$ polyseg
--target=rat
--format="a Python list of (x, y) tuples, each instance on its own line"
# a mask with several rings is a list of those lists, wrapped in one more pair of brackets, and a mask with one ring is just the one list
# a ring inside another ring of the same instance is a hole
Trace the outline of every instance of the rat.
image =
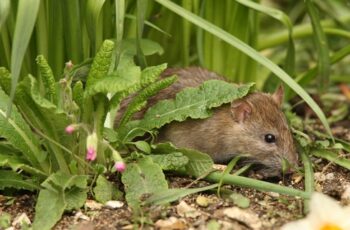
[[(257, 164), (264, 166), (258, 173), (261, 177), (271, 177), (281, 175), (283, 158), (292, 166), (296, 166), (298, 161), (298, 155), (295, 148), (292, 135), (285, 117), (281, 109), (284, 95), (284, 90), (281, 85), (273, 94), (258, 92), (250, 93), (242, 98), (233, 101), (229, 104), (225, 104), (215, 109), (211, 117), (204, 119), (188, 119), (182, 122), (178, 122), (174, 121), (160, 129), (156, 142), (171, 142), (177, 147), (194, 149), (209, 154), (216, 163), (225, 163), (238, 155), (245, 157), (245, 162)], [(200, 67), (189, 67), (185, 68), (171, 68), (167, 69), (161, 74), (161, 78), (173, 75), (177, 75), (178, 79), (174, 84), (162, 90), (156, 95), (149, 99), (146, 108), (136, 113), (133, 119), (141, 119), (148, 108), (163, 99), (172, 99), (183, 89), (189, 87), (198, 87), (205, 81), (214, 79), (219, 80), (226, 80), (223, 76)], [(121, 103), (120, 111), (124, 111), (128, 103), (133, 99), (131, 95)], [(120, 112), (116, 118), (116, 125), (122, 114)]]

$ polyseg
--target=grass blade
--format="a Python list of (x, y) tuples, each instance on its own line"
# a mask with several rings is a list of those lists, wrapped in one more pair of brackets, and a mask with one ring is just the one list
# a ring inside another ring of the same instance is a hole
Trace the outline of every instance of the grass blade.
[(313, 29), (314, 33), (314, 39), (318, 54), (318, 69), (319, 79), (318, 81), (319, 85), (319, 89), (323, 92), (328, 88), (330, 71), (330, 64), (329, 51), (326, 37), (320, 23), (320, 18), (318, 14), (317, 8), (314, 5), (312, 0), (306, 0), (305, 4), (309, 15), (310, 16)]
[(208, 175), (205, 179), (206, 180), (217, 183), (222, 178), (223, 178), (223, 182), (224, 184), (235, 185), (244, 187), (253, 188), (262, 191), (274, 192), (291, 196), (298, 196), (307, 199), (310, 197), (310, 194), (304, 191), (288, 187), (275, 184), (263, 181), (245, 177), (232, 175), (225, 175), (222, 173), (217, 172), (213, 172)]
[(2, 27), (2, 26), (5, 22), (9, 13), (10, 9), (10, 0), (3, 0), (1, 1), (0, 2), (0, 32)]
[(80, 17), (79, 0), (65, 0), (63, 6), (63, 17), (65, 32), (64, 34), (65, 38), (65, 44), (67, 56), (68, 60), (72, 60), (73, 63), (79, 63), (83, 61), (82, 55), (82, 42), (81, 44), (82, 39), (81, 36), (82, 34)]
[(97, 52), (97, 51), (102, 43), (102, 39), (99, 38), (99, 36), (102, 36), (102, 33), (99, 34), (97, 31), (98, 31), (98, 27), (100, 18), (100, 14), (102, 10), (102, 8), (105, 2), (105, 0), (90, 0), (88, 1), (87, 1), (85, 17), (88, 34), (91, 41), (92, 49), (94, 53)]
[(121, 44), (123, 37), (124, 32), (124, 28), (125, 8), (125, 0), (115, 0), (116, 13), (115, 17), (116, 17), (116, 38), (115, 53), (116, 51), (115, 67), (119, 66), (118, 65), (121, 51)]
[(283, 81), (301, 97), (306, 102), (319, 118), (322, 123), (333, 140), (333, 136), (326, 118), (324, 114), (320, 108), (317, 104), (303, 88), (299, 85), (284, 71), (270, 60), (263, 56), (257, 51), (248, 45), (225, 31), (221, 29), (209, 22), (192, 13), (185, 10), (179, 6), (172, 2), (168, 0), (156, 0), (156, 1), (169, 9), (179, 15), (185, 18), (194, 24), (211, 33), (243, 52), (262, 65), (269, 69), (278, 77)]
[(11, 114), (12, 104), (14, 98), (15, 92), (16, 87), (18, 82), (20, 72), (24, 56), (29, 43), (32, 32), (34, 28), (35, 23), (37, 14), (39, 9), (40, 0), (21, 0), (18, 5), (17, 16), (13, 41), (12, 44), (11, 64), (12, 82), (11, 89), (10, 100), (7, 111), (7, 118)]
[(274, 18), (282, 23), (287, 27), (288, 31), (288, 43), (287, 54), (285, 64), (285, 68), (287, 73), (291, 75), (295, 74), (294, 73), (295, 65), (295, 51), (294, 42), (292, 37), (293, 31), (293, 26), (291, 21), (287, 15), (283, 12), (279, 10), (259, 4), (256, 3), (252, 1), (242, 0), (235, 0), (239, 3), (257, 11), (268, 15)]
[(137, 34), (136, 44), (137, 52), (137, 56), (138, 64), (140, 65), (141, 69), (144, 69), (147, 65), (145, 57), (141, 48), (141, 42), (144, 25), (145, 16), (145, 12), (147, 9), (148, 0), (137, 0), (137, 22), (136, 26)]
[(64, 41), (63, 39), (64, 37), (63, 26), (62, 9), (63, 1), (48, 1), (48, 27), (49, 35), (48, 33), (49, 41), (48, 40), (49, 47), (48, 60), (50, 67), (51, 67), (56, 80), (60, 79), (61, 72), (64, 66)]

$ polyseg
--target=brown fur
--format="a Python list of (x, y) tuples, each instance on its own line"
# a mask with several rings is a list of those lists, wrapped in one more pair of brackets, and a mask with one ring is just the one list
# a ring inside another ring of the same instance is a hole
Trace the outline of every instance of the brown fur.
[[(269, 170), (265, 170), (266, 176), (276, 175), (279, 174), (281, 167), (281, 159), (285, 158), (292, 164), (297, 164), (297, 154), (294, 147), (293, 140), (284, 115), (280, 110), (280, 106), (283, 100), (283, 88), (279, 88), (273, 95), (259, 92), (250, 94), (241, 99), (232, 102), (231, 105), (227, 104), (215, 109), (212, 117), (202, 120), (195, 120), (189, 119), (183, 122), (173, 122), (161, 129), (158, 139), (159, 142), (169, 141), (179, 147), (183, 147), (196, 149), (209, 154), (213, 158), (215, 162), (225, 162), (237, 155), (243, 155), (248, 157), (252, 162), (259, 163), (268, 166)], [(186, 87), (195, 87), (210, 79), (219, 79), (223, 80), (224, 78), (210, 71), (197, 67), (192, 67), (181, 69), (167, 69), (162, 75), (163, 77), (178, 74), (179, 80), (171, 86), (161, 91), (149, 100), (147, 107), (151, 106), (160, 100), (165, 99), (174, 98), (177, 92)], [(272, 134), (276, 136), (276, 143), (266, 143), (264, 139), (266, 134)], [(127, 98), (121, 105), (122, 111), (130, 101), (131, 98)], [(145, 111), (141, 111), (133, 118), (138, 119), (142, 117)], [(119, 122), (120, 114), (116, 117), (116, 122)]]

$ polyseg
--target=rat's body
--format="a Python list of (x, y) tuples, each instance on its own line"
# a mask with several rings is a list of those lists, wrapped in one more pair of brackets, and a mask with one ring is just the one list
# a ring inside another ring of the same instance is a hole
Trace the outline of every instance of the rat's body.
[[(258, 93), (251, 93), (243, 98), (224, 105), (214, 110), (214, 114), (209, 118), (201, 120), (199, 119), (195, 120), (189, 119), (183, 122), (173, 122), (161, 129), (158, 138), (159, 142), (171, 141), (175, 146), (195, 149), (207, 153), (218, 163), (226, 162), (238, 155), (244, 155), (252, 162), (262, 164), (268, 167), (261, 172), (266, 176), (278, 175), (282, 167), (282, 159), (285, 159), (293, 165), (297, 164), (297, 154), (293, 144), (293, 140), (284, 115), (280, 109), (283, 98), (283, 89), (279, 88), (274, 94)], [(151, 106), (160, 100), (174, 98), (177, 93), (184, 88), (189, 87), (197, 87), (207, 80), (216, 79), (225, 80), (220, 76), (207, 70), (196, 67), (181, 69), (168, 69), (163, 72), (162, 77), (164, 77), (176, 74), (178, 78), (177, 82), (160, 92), (149, 100), (147, 107)], [(130, 97), (121, 104), (121, 111), (130, 101)], [(134, 116), (137, 119), (141, 118), (145, 111), (141, 111)], [(120, 119), (120, 115), (118, 115), (116, 120)]]

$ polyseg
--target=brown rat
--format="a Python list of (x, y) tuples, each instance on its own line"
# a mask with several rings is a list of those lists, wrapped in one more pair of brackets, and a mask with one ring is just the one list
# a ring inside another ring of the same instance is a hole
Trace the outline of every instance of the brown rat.
[[(173, 122), (161, 129), (157, 141), (162, 142), (169, 141), (178, 147), (182, 147), (194, 149), (204, 152), (210, 155), (216, 163), (220, 163), (227, 162), (235, 156), (240, 155), (246, 156), (249, 162), (261, 164), (267, 167), (260, 172), (264, 177), (280, 175), (282, 164), (282, 159), (286, 159), (291, 165), (296, 165), (298, 157), (293, 143), (293, 139), (285, 117), (281, 110), (281, 106), (283, 99), (283, 88), (279, 87), (273, 95), (259, 92), (251, 93), (241, 99), (235, 100), (230, 104), (226, 104), (214, 110), (214, 114), (210, 118), (204, 119), (188, 119), (183, 122)], [(216, 79), (224, 80), (224, 78), (215, 73), (199, 67), (191, 67), (187, 68), (176, 68), (168, 69), (162, 73), (162, 77), (164, 77), (176, 74), (179, 78), (173, 85), (161, 91), (155, 96), (149, 99), (147, 107), (151, 106), (160, 100), (174, 98), (177, 93), (184, 88), (189, 87), (197, 87), (207, 80)], [(121, 103), (121, 111), (123, 111), (132, 98), (128, 98)], [(139, 119), (144, 115), (145, 109), (136, 114), (134, 118)], [(116, 124), (121, 116), (119, 113), (116, 120)]]

